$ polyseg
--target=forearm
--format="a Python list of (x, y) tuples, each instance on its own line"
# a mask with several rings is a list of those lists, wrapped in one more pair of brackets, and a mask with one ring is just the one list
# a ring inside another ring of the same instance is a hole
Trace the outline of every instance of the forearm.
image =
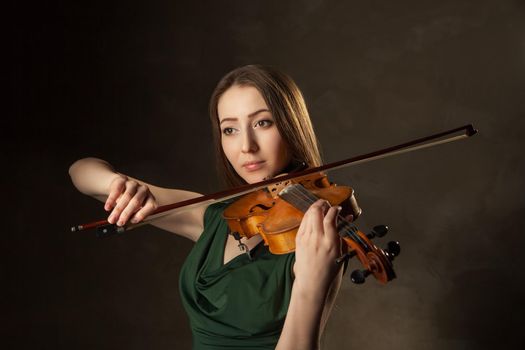
[(292, 293), (287, 315), (279, 341), (275, 350), (310, 350), (319, 349), (320, 344), (321, 326), (327, 291), (323, 290), (312, 290), (304, 287), (296, 281), (292, 289)]
[(341, 256), (341, 240), (336, 228), (337, 216), (341, 207), (329, 207), (327, 201), (319, 200), (310, 206), (303, 217), (296, 236), (295, 262), (293, 268), (295, 279), (292, 289), (290, 303), (282, 331), (276, 350), (316, 350), (320, 348), (320, 338), (339, 289), (342, 273), (342, 266), (335, 263), (336, 259)]
[(69, 171), (70, 176), (73, 183), (78, 190), (84, 194), (96, 197), (107, 196), (109, 192), (109, 186), (116, 176), (122, 176), (116, 172), (110, 164), (103, 160), (95, 158), (84, 158), (77, 161), (70, 166)]

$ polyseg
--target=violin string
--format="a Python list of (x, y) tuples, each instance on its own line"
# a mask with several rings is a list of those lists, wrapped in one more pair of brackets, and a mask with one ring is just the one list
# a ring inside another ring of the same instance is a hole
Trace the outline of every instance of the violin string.
[[(288, 201), (298, 209), (304, 212), (308, 209), (310, 205), (314, 203), (318, 198), (312, 193), (304, 188), (302, 185), (297, 184), (289, 186), (285, 194), (290, 195), (284, 197), (288, 197)], [(370, 249), (367, 244), (357, 234), (357, 228), (345, 218), (341, 215), (337, 214), (339, 224), (338, 222), (337, 228), (339, 232), (343, 231), (353, 238), (353, 240), (358, 242), (368, 250)]]
[[(298, 201), (293, 200), (300, 208), (304, 213), (308, 208), (309, 206), (319, 199), (309, 191), (300, 185), (296, 185), (291, 188), (291, 193)], [(343, 216), (338, 214), (338, 219), (343, 224), (338, 224), (338, 232), (342, 231), (346, 233), (353, 238), (353, 240), (358, 242), (366, 248), (368, 248), (367, 244), (356, 234), (356, 230), (355, 226), (346, 220)], [(306, 207), (300, 203), (307, 203)]]
[[(342, 224), (338, 225), (338, 231), (344, 230), (348, 234), (355, 240), (359, 242), (367, 248), (366, 243), (356, 234), (356, 230), (355, 225), (352, 224), (341, 215), (339, 213), (337, 216)], [(310, 199), (310, 205), (318, 199), (317, 197), (300, 185), (299, 184), (296, 188), (299, 192), (303, 194), (303, 196)]]
[(309, 206), (314, 203), (317, 198), (313, 194), (309, 193), (305, 193), (301, 190), (302, 186), (298, 185), (291, 185), (288, 192), (291, 196), (292, 201), (294, 206), (304, 212), (306, 212)]

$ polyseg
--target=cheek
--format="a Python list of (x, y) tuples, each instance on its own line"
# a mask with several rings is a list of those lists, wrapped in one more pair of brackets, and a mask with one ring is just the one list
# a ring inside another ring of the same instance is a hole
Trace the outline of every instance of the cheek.
[(234, 165), (233, 159), (235, 158), (235, 148), (231, 141), (226, 140), (228, 139), (222, 138), (221, 143), (222, 149), (226, 157), (231, 164)]

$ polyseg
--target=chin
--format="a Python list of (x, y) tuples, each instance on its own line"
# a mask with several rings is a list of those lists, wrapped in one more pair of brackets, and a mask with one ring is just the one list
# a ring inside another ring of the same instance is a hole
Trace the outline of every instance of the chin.
[(262, 181), (267, 177), (270, 176), (266, 174), (261, 172), (262, 173), (251, 173), (247, 174), (244, 176), (242, 176), (245, 181), (249, 184), (251, 184)]
[(254, 175), (251, 175), (244, 177), (244, 179), (248, 184), (252, 184), (263, 180), (262, 179), (263, 177), (259, 178), (261, 177)]

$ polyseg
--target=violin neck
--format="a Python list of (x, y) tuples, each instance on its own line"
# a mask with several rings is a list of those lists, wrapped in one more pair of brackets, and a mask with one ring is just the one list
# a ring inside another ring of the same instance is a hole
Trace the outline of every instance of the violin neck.
[[(279, 194), (279, 197), (299, 210), (305, 213), (311, 205), (319, 199), (316, 195), (309, 191), (303, 186), (299, 184), (292, 184), (283, 189)], [(358, 236), (358, 228), (351, 222), (345, 219), (342, 215), (338, 215), (338, 220), (337, 227), (338, 233), (342, 238), (349, 237), (365, 246), (367, 244)]]

